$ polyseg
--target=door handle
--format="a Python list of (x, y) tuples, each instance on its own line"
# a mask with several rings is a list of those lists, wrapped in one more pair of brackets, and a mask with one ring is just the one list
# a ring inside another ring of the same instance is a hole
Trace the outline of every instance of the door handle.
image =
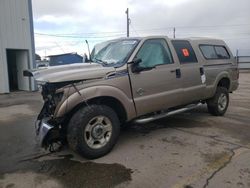
[(204, 75), (204, 68), (202, 67), (200, 67), (200, 75)]
[(178, 69), (170, 70), (171, 73), (176, 73), (176, 78), (180, 78), (181, 76), (181, 71), (178, 67)]
[(181, 78), (181, 70), (180, 69), (176, 69), (176, 78)]

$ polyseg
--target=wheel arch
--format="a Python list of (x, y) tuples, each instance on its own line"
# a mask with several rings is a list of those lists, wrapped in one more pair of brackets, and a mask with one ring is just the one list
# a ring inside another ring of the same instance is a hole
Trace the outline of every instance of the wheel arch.
[(227, 89), (228, 91), (230, 88), (230, 79), (228, 77), (224, 77), (220, 79), (217, 85), (217, 87), (223, 87)]
[(89, 99), (87, 102), (84, 101), (76, 105), (72, 110), (67, 113), (68, 119), (77, 111), (81, 108), (85, 106), (94, 104), (101, 105), (105, 105), (111, 108), (116, 112), (118, 117), (120, 121), (120, 123), (124, 123), (127, 119), (127, 113), (124, 107), (121, 102), (117, 99), (113, 97), (109, 96), (100, 96), (102, 97), (97, 97)]
[(213, 88), (212, 97), (215, 94), (218, 86), (220, 87), (224, 87), (227, 88), (228, 91), (230, 91), (231, 85), (231, 79), (228, 73), (228, 72), (223, 71), (223, 72), (220, 73), (217, 77), (214, 83)]
[(134, 105), (132, 98), (130, 99), (124, 92), (117, 88), (110, 86), (102, 86), (98, 87), (95, 87), (85, 88), (76, 92), (72, 93), (60, 106), (57, 110), (55, 114), (55, 117), (73, 116), (71, 115), (80, 108), (85, 105), (94, 104), (101, 104), (106, 105), (112, 108), (118, 115), (118, 116), (123, 122), (131, 119), (136, 116), (136, 113)]

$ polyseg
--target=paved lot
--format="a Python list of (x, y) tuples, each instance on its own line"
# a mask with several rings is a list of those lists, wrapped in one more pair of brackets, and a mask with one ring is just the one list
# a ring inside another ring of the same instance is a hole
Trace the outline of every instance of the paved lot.
[(240, 75), (240, 89), (230, 95), (231, 99), (229, 109), (224, 117), (214, 117), (207, 113), (206, 105), (192, 111), (143, 125), (133, 125), (122, 132), (118, 143), (111, 153), (106, 156), (96, 160), (89, 161), (78, 156), (65, 148), (62, 152), (51, 154), (39, 148), (36, 144), (33, 125), (42, 103), (39, 93), (18, 93), (0, 96), (0, 187), (21, 187), (25, 188), (32, 187), (148, 187), (221, 187), (250, 187), (250, 73), (245, 72)]

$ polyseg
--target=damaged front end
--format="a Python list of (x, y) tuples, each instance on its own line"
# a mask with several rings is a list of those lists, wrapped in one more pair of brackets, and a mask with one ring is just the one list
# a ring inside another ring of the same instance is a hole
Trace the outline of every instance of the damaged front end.
[(55, 67), (48, 67), (44, 69), (38, 70), (25, 70), (22, 75), (29, 77), (33, 77), (41, 88), (41, 92), (44, 102), (42, 109), (37, 118), (36, 125), (36, 133), (39, 139), (40, 145), (45, 148), (49, 148), (52, 152), (54, 149), (54, 144), (59, 145), (64, 144), (66, 141), (67, 126), (68, 114), (66, 114), (61, 117), (56, 116), (57, 112), (63, 102), (69, 97), (71, 88), (74, 88), (75, 92), (80, 93), (77, 88), (76, 85), (80, 84), (81, 86), (85, 81), (90, 82), (98, 80), (105, 78), (107, 73), (115, 71), (114, 67), (103, 67), (102, 65), (92, 62), (94, 63), (84, 63), (68, 65), (63, 65)]
[(55, 144), (59, 146), (63, 144), (65, 140), (65, 131), (67, 130), (64, 130), (62, 125), (63, 121), (63, 118), (58, 118), (54, 117), (54, 114), (57, 106), (60, 102), (62, 99), (64, 94), (64, 90), (60, 90), (60, 88), (65, 87), (63, 86), (70, 84), (65, 82), (63, 83), (46, 83), (41, 85), (42, 89), (41, 93), (44, 101), (44, 104), (42, 109), (37, 118), (36, 124), (36, 134), (38, 138), (40, 145), (46, 149), (49, 148), (50, 152), (54, 150)]

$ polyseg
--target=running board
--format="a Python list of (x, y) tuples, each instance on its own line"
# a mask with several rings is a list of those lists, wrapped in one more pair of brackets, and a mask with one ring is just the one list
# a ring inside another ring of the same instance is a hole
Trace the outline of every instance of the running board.
[(171, 111), (164, 113), (163, 113), (156, 115), (151, 116), (144, 118), (137, 119), (133, 122), (141, 124), (143, 123), (146, 123), (156, 120), (167, 117), (173, 115), (181, 113), (192, 109), (197, 108), (197, 107), (202, 105), (202, 103), (197, 103), (199, 104), (193, 104), (186, 106), (186, 107)]

